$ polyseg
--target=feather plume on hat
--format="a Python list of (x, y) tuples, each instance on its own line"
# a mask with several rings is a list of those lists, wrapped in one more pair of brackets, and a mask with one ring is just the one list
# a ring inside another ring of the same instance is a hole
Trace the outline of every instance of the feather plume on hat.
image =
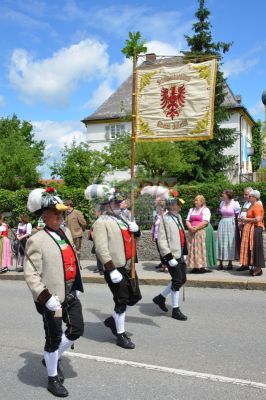
[(99, 199), (99, 200), (102, 204), (106, 204), (112, 201), (116, 201), (120, 202), (125, 199), (124, 198), (119, 192), (117, 188), (111, 187), (107, 185), (97, 184), (92, 184), (94, 185), (90, 185), (86, 188), (84, 193), (87, 200), (95, 200)]
[(38, 188), (31, 191), (28, 198), (27, 207), (28, 210), (33, 213), (39, 213), (45, 210), (50, 208), (54, 208), (58, 210), (59, 211), (63, 212), (67, 210), (67, 206), (64, 205), (62, 200), (61, 199), (57, 194), (56, 190), (52, 187), (47, 187), (46, 189), (42, 188)]
[(141, 190), (140, 194), (142, 195), (146, 195), (147, 194), (153, 197), (154, 198), (159, 198), (162, 200), (168, 199), (167, 198), (169, 190), (168, 188), (161, 186), (154, 186), (148, 185), (150, 186), (146, 186)]

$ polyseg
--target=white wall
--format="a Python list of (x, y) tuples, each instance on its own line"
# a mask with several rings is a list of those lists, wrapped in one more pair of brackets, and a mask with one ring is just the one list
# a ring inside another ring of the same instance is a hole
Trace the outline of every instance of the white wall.
[[(106, 134), (106, 130), (105, 128), (106, 126), (110, 126), (113, 124), (103, 123), (97, 123), (95, 124), (91, 124), (87, 125), (87, 136), (89, 145), (92, 150), (96, 150), (101, 151), (103, 150), (105, 146), (107, 146), (111, 143), (112, 139), (107, 138)], [(125, 131), (130, 131), (131, 133), (131, 122), (123, 122), (122, 125), (125, 125)], [(114, 123), (114, 125), (120, 124), (118, 123)]]
[[(112, 139), (106, 135), (106, 126), (110, 126), (113, 124), (103, 123), (99, 123), (95, 124), (91, 124), (87, 125), (87, 135), (89, 145), (92, 150), (103, 151), (105, 147), (109, 146), (113, 139)], [(110, 173), (105, 176), (105, 182), (109, 182), (116, 181), (126, 180), (130, 179), (130, 171), (115, 171), (114, 173)], [(125, 131), (131, 132), (131, 122), (122, 122), (121, 124), (125, 126)], [(114, 125), (118, 125), (120, 123), (114, 123)]]
[[(235, 170), (239, 176), (240, 172), (240, 163), (242, 160), (242, 174), (252, 173), (252, 158), (248, 156), (247, 162), (244, 158), (244, 145), (245, 139), (247, 142), (247, 146), (250, 147), (252, 146), (252, 131), (250, 126), (245, 119), (241, 116), (241, 139), (242, 137), (241, 145), (241, 149), (242, 155), (240, 161), (240, 113), (236, 112), (231, 114), (230, 119), (221, 124), (221, 127), (224, 128), (235, 129), (237, 136), (236, 140), (232, 147), (228, 148), (223, 153), (227, 155), (232, 155), (236, 157), (236, 166)], [(235, 179), (229, 178), (235, 182), (239, 180), (234, 178)]]

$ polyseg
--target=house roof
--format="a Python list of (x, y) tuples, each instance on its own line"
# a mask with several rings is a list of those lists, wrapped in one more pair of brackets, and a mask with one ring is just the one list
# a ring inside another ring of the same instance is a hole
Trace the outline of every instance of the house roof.
[[(129, 120), (130, 119), (132, 103), (132, 74), (122, 84), (94, 113), (87, 117), (82, 120), (85, 125), (89, 123), (98, 122), (105, 120), (115, 120), (129, 116)], [(240, 96), (235, 96), (230, 88), (226, 82), (225, 91), (225, 98), (223, 104), (226, 107), (233, 110), (241, 110), (246, 114), (253, 124), (255, 124), (255, 122), (244, 106), (241, 104), (241, 100)], [(157, 59), (156, 63), (162, 62), (161, 60)], [(142, 64), (149, 64), (147, 61)], [(174, 60), (174, 57), (169, 60)]]
[(85, 123), (88, 121), (93, 121), (111, 119), (115, 119), (125, 117), (131, 113), (132, 97), (132, 76), (130, 76), (96, 111), (92, 114), (81, 121)]

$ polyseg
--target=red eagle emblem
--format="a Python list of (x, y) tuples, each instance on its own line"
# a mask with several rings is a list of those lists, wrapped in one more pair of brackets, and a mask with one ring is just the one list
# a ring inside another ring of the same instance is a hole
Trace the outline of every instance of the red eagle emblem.
[(185, 95), (186, 89), (184, 83), (177, 88), (176, 86), (172, 86), (170, 89), (163, 87), (162, 86), (161, 93), (161, 107), (165, 115), (173, 120), (175, 117), (179, 116), (180, 113), (185, 104)]

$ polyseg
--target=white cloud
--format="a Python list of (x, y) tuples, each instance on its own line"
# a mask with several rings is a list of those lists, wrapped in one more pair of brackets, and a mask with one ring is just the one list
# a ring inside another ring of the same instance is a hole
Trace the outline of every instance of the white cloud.
[(223, 71), (226, 78), (230, 76), (236, 75), (236, 76), (241, 74), (250, 70), (260, 62), (260, 58), (246, 59), (241, 57), (235, 59), (226, 61), (222, 67), (222, 71)]
[(104, 8), (97, 8), (94, 12), (94, 18), (88, 19), (88, 24), (95, 27), (100, 26), (102, 30), (113, 33), (120, 36), (125, 36), (125, 33), (129, 31), (138, 31), (142, 32), (143, 37), (152, 38), (163, 40), (169, 40), (169, 36), (173, 42), (176, 43), (183, 40), (183, 35), (191, 29), (191, 21), (183, 22), (181, 12), (171, 11), (155, 12), (152, 8), (145, 6), (136, 7), (134, 6), (122, 5), (124, 6), (112, 6)]
[(262, 119), (264, 111), (264, 106), (262, 102), (263, 101), (260, 101), (258, 102), (253, 106), (249, 108), (249, 111), (252, 116), (257, 117), (261, 117)]
[(54, 32), (54, 31), (49, 23), (41, 21), (40, 19), (36, 19), (31, 17), (25, 13), (7, 8), (1, 7), (0, 10), (0, 20), (5, 21), (10, 21), (17, 24), (17, 26), (20, 26), (27, 30), (36, 29), (40, 30), (40, 29), (49, 31)]
[(5, 99), (3, 95), (0, 95), (0, 107), (4, 107), (5, 105)]
[(106, 72), (108, 64), (108, 55), (106, 51), (106, 45), (96, 40), (88, 39), (80, 42), (67, 48), (62, 48), (50, 58), (39, 60), (34, 60), (27, 51), (20, 49), (16, 49), (13, 53), (9, 73), (9, 79), (14, 88), (18, 90), (24, 100), (28, 102), (44, 102), (50, 105), (67, 105), (69, 100), (69, 96), (80, 81), (86, 81), (102, 75)]
[(44, 165), (40, 168), (40, 172), (43, 177), (50, 177), (50, 171), (49, 166), (55, 161), (61, 160), (60, 150), (66, 145), (71, 145), (74, 139), (78, 144), (82, 141), (86, 141), (86, 129), (82, 122), (74, 121), (61, 121), (63, 122), (48, 120), (41, 121), (31, 121), (34, 129), (35, 136), (37, 140), (45, 140), (46, 144), (45, 157), (46, 161)]
[(93, 93), (91, 99), (82, 107), (85, 108), (96, 108), (102, 104), (113, 92), (113, 91), (108, 80), (104, 80), (99, 86)]
[(42, 121), (33, 121), (32, 124), (34, 129), (35, 135), (37, 140), (45, 140), (47, 145), (46, 146), (46, 151), (52, 150), (53, 151), (58, 150), (64, 146), (64, 144), (71, 144), (74, 138), (78, 144), (82, 141), (86, 141), (86, 128), (81, 122), (77, 121), (65, 121), (61, 122), (49, 120)]
[(176, 46), (174, 46), (171, 44), (166, 42), (155, 40), (148, 42), (147, 45), (148, 53), (155, 53), (156, 55), (163, 56), (174, 56), (179, 54), (181, 49)]
[(81, 7), (80, 2), (72, 0), (68, 0), (65, 5), (60, 17), (67, 20), (78, 20), (82, 29), (92, 27), (103, 32), (111, 33), (114, 36), (126, 37), (129, 31), (140, 31), (144, 38), (168, 41), (170, 37), (173, 43), (184, 43), (184, 34), (190, 32), (193, 21), (189, 20), (184, 21), (183, 13), (175, 11), (154, 11), (154, 8), (144, 5), (140, 6), (124, 4), (107, 6), (107, 7), (98, 6), (89, 8)]
[(130, 59), (126, 59), (126, 57), (122, 63), (115, 63), (109, 66), (109, 75), (111, 79), (115, 79), (117, 81), (118, 85), (124, 82), (129, 76), (132, 72), (132, 62)]
[[(128, 59), (124, 59), (123, 63), (115, 63), (110, 65), (109, 68), (108, 75), (107, 73), (108, 78), (103, 81), (93, 93), (90, 100), (83, 106), (84, 109), (91, 108), (96, 108), (102, 104), (113, 92), (115, 88), (122, 84), (129, 76), (132, 72), (132, 61)], [(170, 56), (179, 54), (178, 48), (168, 43), (154, 40), (147, 43), (147, 53), (154, 53), (159, 56), (165, 55)], [(146, 58), (140, 58), (139, 63), (141, 63)]]

